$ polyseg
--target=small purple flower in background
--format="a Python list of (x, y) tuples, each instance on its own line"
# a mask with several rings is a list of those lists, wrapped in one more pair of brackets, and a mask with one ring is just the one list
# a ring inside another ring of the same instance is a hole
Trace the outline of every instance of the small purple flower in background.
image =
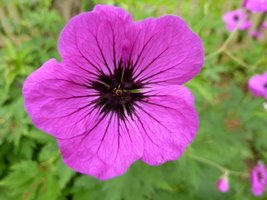
[(248, 17), (246, 13), (241, 9), (239, 9), (237, 10), (232, 11), (225, 13), (225, 15), (223, 17), (224, 22), (226, 23), (226, 27), (229, 32), (233, 32), (235, 29), (246, 30), (250, 28), (252, 24), (251, 23), (248, 19)]
[(246, 8), (252, 12), (263, 12), (267, 11), (267, 0), (244, 0), (243, 5)]
[(267, 184), (267, 171), (263, 163), (260, 163), (254, 167), (251, 171), (250, 175), (251, 189), (252, 193), (256, 196), (261, 196), (264, 192), (265, 188)]
[(198, 127), (198, 117), (194, 107), (194, 98), (190, 91), (182, 85), (198, 74), (203, 64), (204, 54), (202, 43), (200, 38), (192, 32), (181, 18), (171, 15), (134, 22), (127, 12), (117, 7), (99, 5), (91, 12), (83, 13), (73, 18), (65, 27), (60, 36), (58, 47), (62, 60), (61, 64), (54, 59), (50, 59), (28, 77), (24, 84), (23, 93), (25, 100), (25, 107), (36, 127), (50, 134), (56, 138), (65, 163), (76, 171), (96, 177), (103, 180), (117, 176), (124, 173), (132, 163), (139, 159), (150, 165), (159, 165), (167, 161), (178, 159), (189, 144), (194, 140)]
[(229, 182), (228, 173), (227, 173), (224, 175), (218, 180), (217, 185), (217, 189), (221, 192), (225, 193), (229, 191)]
[(249, 89), (254, 96), (261, 96), (267, 99), (267, 70), (265, 73), (260, 75), (258, 74), (251, 77), (248, 83), (248, 85)]

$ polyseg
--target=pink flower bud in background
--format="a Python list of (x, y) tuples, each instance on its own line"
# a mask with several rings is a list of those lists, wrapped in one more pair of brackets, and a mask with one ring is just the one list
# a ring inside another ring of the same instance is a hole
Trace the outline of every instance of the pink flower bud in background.
[(229, 182), (228, 175), (226, 174), (220, 178), (217, 183), (217, 188), (219, 191), (224, 193), (229, 191)]

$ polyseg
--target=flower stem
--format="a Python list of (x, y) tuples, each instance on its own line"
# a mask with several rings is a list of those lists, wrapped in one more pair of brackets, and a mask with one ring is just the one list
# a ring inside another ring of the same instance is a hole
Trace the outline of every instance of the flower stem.
[(221, 48), (222, 48), (222, 51), (224, 51), (228, 48), (227, 47), (233, 39), (238, 32), (239, 30), (236, 28), (228, 37), (224, 43), (223, 44)]
[(103, 82), (98, 80), (97, 82), (98, 82), (109, 88), (110, 86), (107, 84)]
[(206, 56), (205, 55), (205, 60), (208, 60), (222, 53), (223, 52), (222, 48), (219, 48), (219, 49), (212, 53)]
[(248, 68), (248, 65), (246, 63), (235, 56), (230, 52), (230, 51), (226, 50), (223, 52), (234, 61), (238, 64), (243, 67)]
[(238, 31), (238, 29), (235, 29), (228, 37), (219, 49), (212, 53), (206, 56), (205, 55), (205, 60), (208, 60), (215, 56), (216, 56), (224, 52), (225, 50), (226, 52), (227, 47), (229, 44), (233, 39)]
[(192, 159), (205, 164), (212, 166), (216, 168), (223, 173), (227, 172), (232, 175), (241, 176), (247, 177), (248, 175), (248, 174), (244, 172), (234, 171), (236, 170), (231, 170), (213, 161), (209, 160), (205, 158), (200, 157), (192, 154), (187, 155)]
[(207, 164), (214, 167), (223, 172), (227, 171), (227, 169), (219, 164), (205, 158), (200, 157), (192, 154), (189, 154), (189, 158), (193, 159), (194, 160), (198, 161), (202, 163)]
[(256, 31), (259, 32), (260, 32), (261, 27), (264, 22), (267, 15), (267, 12), (263, 12), (265, 13), (262, 13), (256, 26)]

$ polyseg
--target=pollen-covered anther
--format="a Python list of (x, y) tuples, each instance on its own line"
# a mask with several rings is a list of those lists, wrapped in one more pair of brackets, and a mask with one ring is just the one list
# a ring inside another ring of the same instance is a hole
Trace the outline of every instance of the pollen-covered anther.
[(122, 96), (123, 94), (123, 90), (119, 88), (114, 88), (113, 90), (113, 94), (118, 97)]

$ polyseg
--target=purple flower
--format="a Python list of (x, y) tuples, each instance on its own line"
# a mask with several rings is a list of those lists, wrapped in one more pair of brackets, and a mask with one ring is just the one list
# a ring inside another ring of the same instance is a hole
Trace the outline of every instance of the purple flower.
[(54, 59), (50, 59), (28, 77), (24, 85), (23, 92), (25, 100), (25, 107), (36, 127), (50, 134), (56, 138), (65, 163), (76, 171), (104, 180), (124, 173), (132, 163), (139, 159), (150, 165), (159, 165), (167, 161), (178, 159), (186, 148), (193, 140), (198, 128), (198, 117), (194, 107), (194, 98), (190, 91), (182, 85), (198, 74), (203, 64), (204, 54), (201, 39), (189, 29), (185, 22), (181, 18), (174, 16), (164, 16), (158, 19), (152, 18), (134, 22), (127, 12), (117, 7), (97, 5), (92, 12), (83, 13), (73, 18), (65, 27), (60, 36), (58, 47), (62, 60), (61, 64)]
[(263, 193), (267, 184), (267, 171), (263, 163), (260, 163), (252, 169), (250, 175), (251, 188), (252, 192), (255, 196), (261, 196)]
[(267, 0), (244, 0), (243, 5), (245, 7), (252, 12), (263, 12), (267, 11)]
[(225, 13), (225, 15), (223, 17), (224, 22), (226, 23), (226, 27), (229, 32), (233, 32), (235, 29), (246, 30), (250, 28), (251, 27), (251, 23), (248, 19), (248, 17), (246, 13), (241, 9), (237, 9), (239, 10), (235, 10)]
[(223, 176), (218, 180), (217, 184), (217, 188), (219, 191), (224, 193), (229, 191), (229, 183), (228, 176)]
[(257, 74), (250, 78), (248, 85), (249, 89), (254, 96), (261, 96), (267, 99), (267, 70), (265, 73), (260, 75), (258, 74)]

